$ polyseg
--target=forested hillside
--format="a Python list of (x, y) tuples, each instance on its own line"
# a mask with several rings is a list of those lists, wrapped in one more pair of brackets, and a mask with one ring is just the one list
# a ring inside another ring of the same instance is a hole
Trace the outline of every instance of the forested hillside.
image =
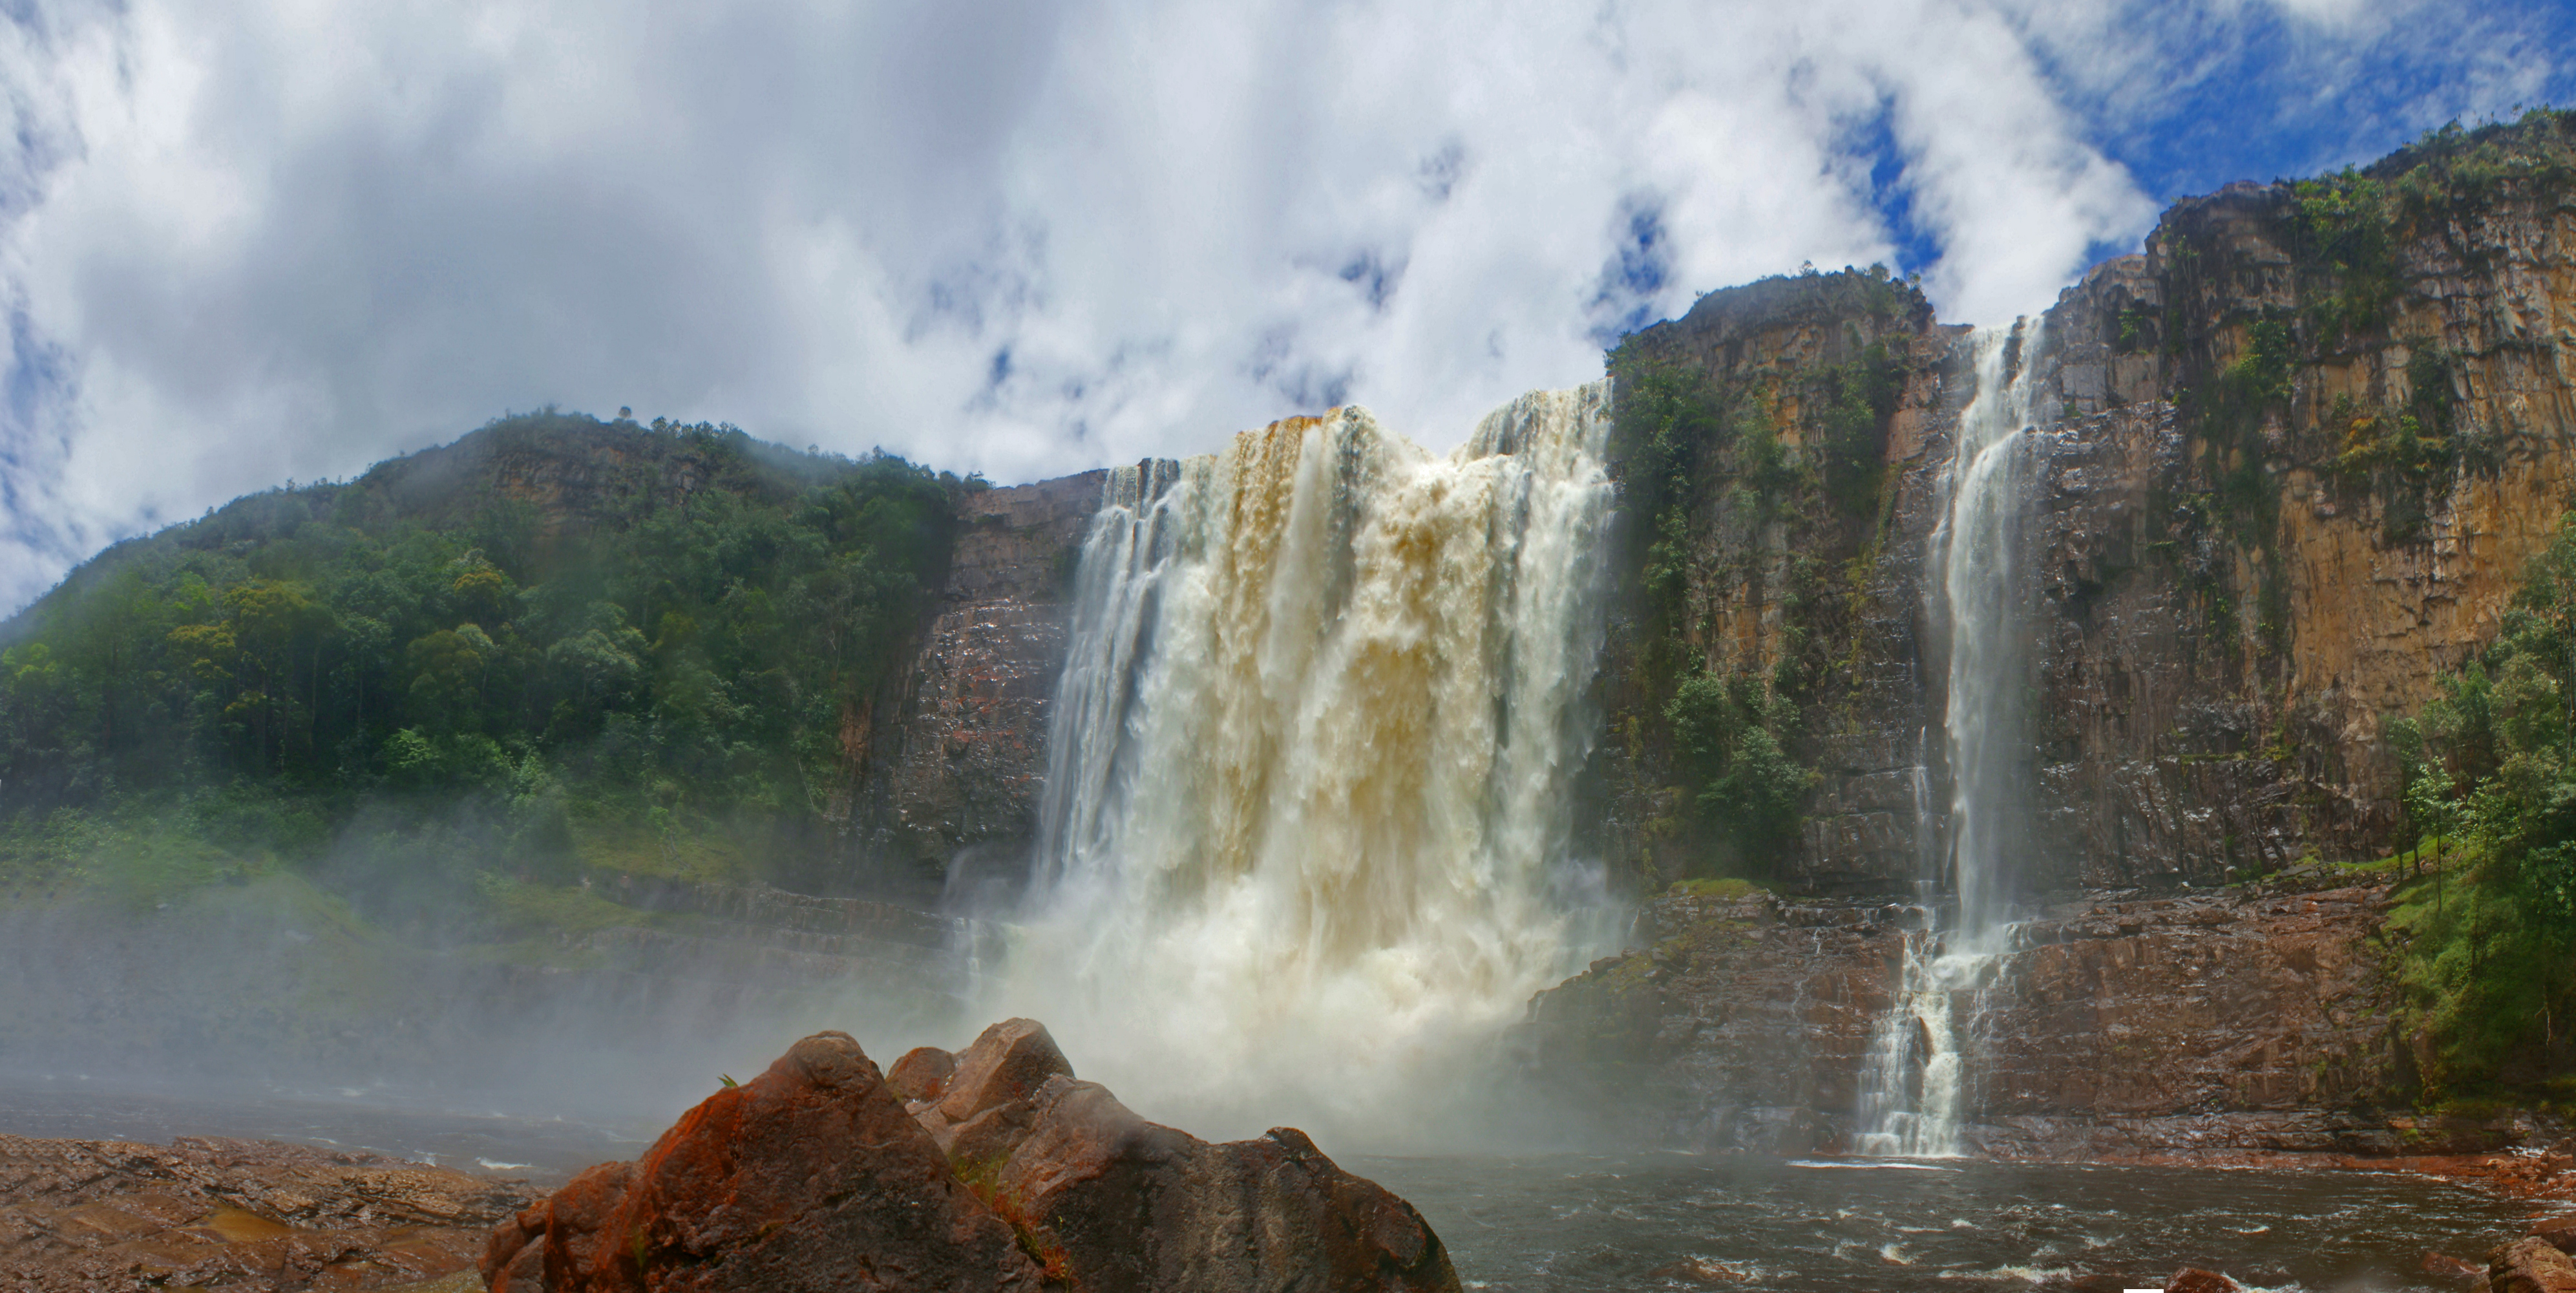
[(451, 445), (382, 464), (353, 481), (277, 489), (105, 552), (0, 630), (0, 886), (25, 896), (108, 886), (139, 896), (282, 869), (306, 872), (373, 909), (414, 911), (515, 884), (562, 885), (601, 871), (814, 882), (847, 807), (853, 755), (844, 734), (861, 729), (890, 662), (948, 558), (954, 492), (981, 487), (880, 454), (857, 460), (766, 445), (729, 426), (641, 424), (548, 412), (499, 420)]

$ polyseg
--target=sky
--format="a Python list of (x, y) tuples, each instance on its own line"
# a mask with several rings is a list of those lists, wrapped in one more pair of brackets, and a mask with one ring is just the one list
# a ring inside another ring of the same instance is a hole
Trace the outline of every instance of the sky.
[(2576, 100), (2576, 16), (2569, 7), (2390, 0), (1595, 0), (1372, 3), (966, 0), (903, 4), (617, 0), (0, 1), (0, 614), (18, 608), (107, 544), (284, 482), (343, 478), (512, 412), (544, 408), (728, 423), (795, 447), (888, 452), (1009, 484), (1147, 456), (1201, 453), (1274, 418), (1354, 402), (1434, 448), (1462, 442), (1482, 413), (1522, 391), (1597, 378), (1604, 346), (1716, 288), (1780, 272), (1880, 263), (1916, 275), (1946, 321), (1994, 324), (2043, 307), (2092, 263), (2136, 248), (2167, 201), (2220, 186), (2363, 163), (2437, 125)]

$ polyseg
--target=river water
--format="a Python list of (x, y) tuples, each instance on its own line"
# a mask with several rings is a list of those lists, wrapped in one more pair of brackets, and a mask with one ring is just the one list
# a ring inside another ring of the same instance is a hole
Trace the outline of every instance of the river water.
[[(1521, 1293), (1584, 1293), (1705, 1287), (1786, 1290), (2036, 1289), (2070, 1277), (2110, 1274), (2150, 1288), (2184, 1264), (2223, 1269), (2254, 1288), (2329, 1291), (2451, 1290), (2419, 1267), (2427, 1250), (2472, 1259), (2527, 1228), (2531, 1208), (2457, 1183), (2406, 1174), (2011, 1165), (1961, 1161), (1938, 1166), (1870, 1160), (1789, 1160), (1662, 1153), (1635, 1155), (1377, 1157), (1345, 1154), (1338, 1161), (1413, 1201), (1442, 1237), (1467, 1288)], [(609, 1123), (426, 1103), (405, 1092), (247, 1087), (219, 1094), (59, 1079), (0, 1081), (0, 1134), (164, 1142), (178, 1134), (272, 1138), (508, 1172), (547, 1186), (596, 1161), (636, 1157), (667, 1119)]]

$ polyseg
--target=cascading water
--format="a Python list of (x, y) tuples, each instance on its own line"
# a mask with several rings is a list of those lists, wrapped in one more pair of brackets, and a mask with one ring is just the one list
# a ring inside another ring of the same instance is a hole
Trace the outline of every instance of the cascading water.
[(1929, 619), (1947, 629), (1948, 667), (1944, 724), (1952, 792), (1948, 816), (1948, 903), (1925, 906), (1925, 928), (1908, 932), (1895, 1004), (1879, 1023), (1864, 1076), (1859, 1146), (1864, 1154), (1918, 1157), (1957, 1155), (1961, 1116), (1967, 1103), (1976, 1020), (2009, 938), (2009, 860), (2027, 811), (2022, 769), (2028, 736), (2025, 586), (2019, 556), (2035, 366), (2041, 324), (2031, 319), (2011, 329), (1981, 331), (1972, 340), (1977, 389), (1961, 416), (1952, 463), (1943, 476), (1944, 512), (1930, 539), (1925, 568), (1940, 576), (1927, 590)]
[(1607, 383), (1526, 396), (1489, 416), (1456, 454), (1436, 458), (1351, 407), (1242, 434), (1220, 455), (1118, 470), (1082, 550), (1069, 656), (1053, 717), (1039, 865), (1026, 922), (996, 980), (996, 1006), (1047, 1020), (1080, 1067), (1147, 1111), (1205, 1131), (1289, 1113), (1335, 1125), (1385, 1127), (1457, 1081), (1460, 1055), (1574, 967), (1600, 932), (1569, 842), (1571, 788), (1593, 736), (1585, 701), (1603, 634), (1601, 544), (1613, 494), (1601, 460), (1608, 422)]

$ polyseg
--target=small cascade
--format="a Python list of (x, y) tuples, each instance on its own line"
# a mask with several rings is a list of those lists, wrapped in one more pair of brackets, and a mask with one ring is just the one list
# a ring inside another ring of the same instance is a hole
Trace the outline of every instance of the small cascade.
[[(1947, 848), (1927, 854), (1928, 872), (1918, 928), (1908, 930), (1894, 1004), (1878, 1023), (1863, 1080), (1857, 1146), (1864, 1154), (1920, 1157), (1957, 1155), (1961, 1120), (1971, 1103), (1978, 1019), (2010, 941), (2010, 862), (2028, 814), (2024, 767), (2028, 735), (2025, 583), (2020, 553), (2035, 367), (2041, 324), (2026, 320), (2010, 329), (1981, 331), (1972, 340), (1977, 387), (1960, 420), (1952, 462), (1942, 478), (1943, 511), (1926, 553), (1928, 619), (1946, 631), (1948, 658), (1944, 737), (1952, 790), (1946, 821)], [(1931, 839), (1929, 776), (1917, 760), (1918, 840)]]
[(1585, 705), (1604, 631), (1602, 542), (1614, 495), (1604, 465), (1608, 384), (1528, 395), (1489, 416), (1457, 453), (1435, 457), (1351, 407), (1242, 434), (1223, 454), (1116, 471), (1081, 553), (1067, 661), (1052, 719), (1036, 878), (1016, 943), (994, 977), (993, 1010), (1045, 1018), (1082, 1068), (1153, 1111), (1203, 1127), (1287, 1114), (1343, 1125), (1402, 1117), (1426, 1089), (1479, 1066), (1457, 1048), (1481, 1043), (1614, 934), (1570, 840), (1573, 786), (1598, 724)]

